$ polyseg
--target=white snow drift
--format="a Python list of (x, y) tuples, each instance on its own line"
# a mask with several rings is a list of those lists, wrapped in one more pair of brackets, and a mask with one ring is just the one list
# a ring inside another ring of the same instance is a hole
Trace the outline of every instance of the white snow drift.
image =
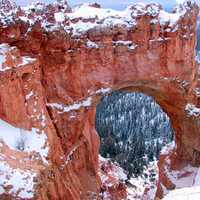
[(13, 187), (8, 191), (7, 192), (12, 195), (16, 195), (21, 198), (26, 199), (32, 198), (34, 195), (34, 178), (36, 177), (36, 173), (34, 171), (28, 170), (30, 171), (25, 171), (18, 169), (14, 169), (12, 168), (7, 164), (3, 161), (1, 159), (1, 155), (0, 158), (0, 194), (6, 193), (5, 192), (4, 187), (12, 185), (11, 186)]
[(48, 153), (48, 148), (45, 143), (46, 143), (47, 137), (45, 133), (39, 133), (39, 131), (37, 129), (33, 128), (29, 131), (18, 128), (15, 127), (0, 119), (0, 144), (2, 141), (11, 149), (20, 151), (31, 152), (36, 152), (40, 155), (44, 162), (45, 161), (47, 160), (45, 159)]
[(199, 200), (200, 198), (200, 188), (199, 186), (197, 187), (190, 187), (186, 188), (178, 189), (172, 191), (167, 195), (166, 196), (163, 200)]

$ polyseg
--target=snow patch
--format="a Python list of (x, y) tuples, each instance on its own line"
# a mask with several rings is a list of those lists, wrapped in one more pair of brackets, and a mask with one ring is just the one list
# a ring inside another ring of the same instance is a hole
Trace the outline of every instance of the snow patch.
[(189, 166), (184, 167), (181, 171), (178, 171), (174, 170), (170, 172), (167, 172), (167, 169), (166, 172), (167, 176), (170, 180), (172, 183), (176, 185), (176, 188), (181, 188), (191, 186), (194, 184), (194, 180), (196, 176), (197, 168), (195, 168), (191, 166), (187, 165)]
[(196, 174), (196, 176), (194, 182), (194, 186), (200, 186), (200, 168), (199, 168)]
[[(67, 30), (68, 32), (71, 26), (73, 30), (73, 35), (79, 35), (84, 33), (91, 29), (99, 27), (97, 28), (101, 29), (107, 27), (124, 26), (122, 27), (130, 28), (136, 26), (137, 22), (136, 17), (143, 15), (148, 15), (152, 17), (151, 23), (158, 23), (160, 20), (160, 24), (163, 25), (169, 24), (169, 27), (177, 28), (175, 26), (181, 17), (185, 15), (187, 9), (190, 9), (187, 4), (180, 5), (174, 13), (169, 13), (165, 11), (160, 9), (159, 5), (155, 4), (151, 4), (147, 6), (147, 4), (141, 3), (136, 3), (138, 4), (133, 4), (126, 9), (122, 11), (118, 11), (110, 9), (106, 9), (98, 8), (93, 7), (88, 4), (83, 4), (73, 9), (73, 13), (68, 13), (66, 14), (70, 21), (71, 21), (69, 27), (65, 27), (66, 32)], [(74, 19), (77, 23), (72, 23)]]
[(3, 68), (3, 64), (5, 63), (6, 59), (6, 52), (8, 51), (9, 47), (9, 45), (5, 43), (4, 44), (0, 44), (0, 71), (4, 71), (10, 68)]
[(110, 88), (102, 88), (100, 89), (96, 91), (95, 90), (95, 94), (106, 94), (110, 92), (111, 92), (112, 89)]
[[(10, 47), (8, 44), (4, 43), (2, 44), (0, 44), (0, 71), (2, 71), (2, 72), (13, 68), (10, 67), (4, 67), (3, 65), (6, 61), (6, 53), (10, 51), (9, 50), (15, 49), (17, 47)], [(31, 63), (37, 60), (34, 58), (33, 58), (26, 56), (22, 56), (21, 59), (22, 59), (22, 63), (18, 65), (14, 64), (14, 66), (12, 67), (20, 67)], [(18, 58), (12, 55), (12, 58), (14, 61)]]
[(188, 103), (185, 108), (185, 110), (189, 116), (193, 116), (198, 117), (200, 116), (200, 108), (197, 108), (194, 104)]
[[(190, 165), (185, 166), (183, 169), (179, 170), (169, 170), (168, 164), (169, 166), (170, 162), (168, 161), (166, 162), (168, 162), (164, 169), (164, 172), (168, 178), (171, 182), (173, 184), (174, 184), (176, 189), (178, 189), (188, 187), (200, 186), (200, 168), (194, 167)], [(163, 192), (165, 195), (169, 193), (171, 191), (167, 189), (163, 184), (162, 186)]]
[(81, 102), (76, 103), (71, 105), (67, 105), (56, 103), (48, 103), (47, 106), (49, 106), (55, 109), (62, 110), (59, 113), (69, 112), (74, 110), (78, 110), (82, 107), (87, 107), (91, 106), (92, 102), (92, 97), (89, 97), (85, 100), (84, 100)]
[[(86, 32), (89, 30), (94, 28), (98, 26), (100, 28), (110, 26), (114, 27), (115, 26), (119, 25), (123, 25), (127, 27), (131, 27), (135, 25), (136, 25), (136, 20), (130, 15), (132, 14), (130, 8), (125, 9), (127, 10), (122, 11), (118, 11), (110, 9), (95, 8), (90, 6), (89, 4), (82, 4), (81, 6), (74, 8), (73, 12), (67, 14), (70, 20), (76, 19), (80, 20), (76, 23), (71, 23), (69, 27), (73, 27), (73, 33), (74, 35), (78, 35)], [(94, 20), (95, 18), (95, 22), (89, 22), (89, 20)]]
[(69, 165), (69, 163), (72, 159), (73, 158), (73, 154), (77, 151), (80, 146), (83, 145), (86, 140), (85, 139), (81, 139), (83, 140), (79, 140), (76, 144), (74, 144), (72, 148), (67, 154), (68, 155), (61, 156), (61, 159), (65, 162), (61, 165), (62, 169), (64, 169), (64, 168), (68, 163)]
[[(148, 166), (146, 167), (145, 168), (141, 176), (137, 177), (132, 177), (129, 181), (129, 186), (127, 189), (127, 193), (128, 195), (127, 200), (141, 200), (143, 196), (144, 195), (144, 196), (144, 199), (153, 200), (155, 199), (155, 196), (157, 188), (158, 174), (158, 170), (157, 161), (153, 161), (155, 162), (150, 162)], [(149, 189), (145, 196), (144, 193), (145, 189)]]
[(116, 177), (121, 181), (123, 181), (123, 182), (127, 180), (127, 175), (123, 169), (119, 167), (116, 171), (112, 171), (111, 173), (111, 170), (109, 174), (108, 172), (109, 175)]
[(98, 49), (99, 48), (98, 44), (95, 44), (97, 43), (90, 41), (92, 40), (88, 40), (86, 43), (86, 47), (89, 48), (93, 48)]
[[(18, 169), (14, 169), (12, 168), (6, 163), (2, 160), (1, 161), (1, 156), (0, 158), (0, 194), (7, 193), (8, 193), (15, 196), (26, 199), (33, 198), (34, 196), (34, 180), (36, 176), (36, 174), (34, 171), (28, 170), (30, 171), (25, 171)], [(7, 186), (11, 186), (13, 187), (5, 191), (3, 188)]]
[(200, 97), (200, 88), (195, 88), (194, 91), (197, 97)]
[(166, 23), (169, 24), (169, 27), (174, 27), (177, 23), (186, 13), (193, 5), (198, 5), (194, 2), (196, 1), (184, 1), (179, 4), (178, 4), (174, 10), (176, 12), (172, 13), (169, 13), (163, 10), (160, 11), (159, 16), (160, 23), (161, 25), (165, 25)]
[(113, 41), (113, 44), (116, 46), (126, 46), (130, 49), (133, 50), (137, 48), (135, 47), (139, 46), (135, 44), (131, 41), (128, 41), (120, 40), (118, 41)]
[(177, 189), (169, 192), (169, 194), (164, 197), (163, 200), (196, 200), (200, 199), (200, 187), (186, 187), (188, 188)]
[(30, 131), (17, 128), (13, 126), (2, 120), (0, 120), (0, 143), (1, 141), (1, 140), (11, 149), (19, 151), (22, 151), (30, 153), (31, 152), (35, 152), (39, 154), (39, 155), (46, 164), (46, 161), (47, 163), (46, 158), (48, 154), (48, 148), (46, 145), (46, 143), (47, 137), (45, 133), (39, 133), (40, 131), (34, 128)]
[(179, 20), (181, 15), (179, 14), (181, 13), (169, 13), (163, 10), (161, 10), (159, 14), (159, 20), (161, 25), (166, 25), (164, 24), (169, 23), (170, 28), (171, 27), (176, 24), (178, 20)]
[(29, 100), (34, 94), (34, 92), (32, 91), (26, 95), (25, 98), (27, 100)]
[(63, 22), (65, 19), (64, 13), (60, 12), (56, 13), (54, 15), (56, 22)]
[(32, 58), (28, 56), (23, 56), (22, 59), (22, 63), (18, 66), (23, 66), (34, 62), (35, 61), (37, 60), (34, 58)]
[(75, 36), (79, 36), (83, 34), (92, 29), (96, 29), (103, 30), (108, 27), (112, 28), (120, 26), (129, 29), (137, 25), (137, 16), (147, 15), (152, 18), (151, 23), (158, 23), (158, 17), (160, 20), (161, 25), (168, 23), (171, 25), (169, 26), (175, 25), (180, 18), (190, 9), (193, 4), (189, 5), (186, 2), (180, 5), (176, 8), (175, 13), (168, 13), (162, 10), (158, 4), (149, 4), (149, 5), (142, 3), (131, 4), (128, 8), (122, 11), (119, 11), (111, 9), (96, 8), (86, 3), (76, 7), (69, 13), (69, 7), (64, 3), (55, 3), (50, 5), (55, 8), (59, 6), (61, 8), (53, 10), (56, 23), (53, 22), (48, 19), (49, 17), (48, 12), (49, 8), (45, 4), (36, 2), (31, 4), (26, 7), (21, 7), (24, 16), (17, 16), (18, 9), (16, 8), (8, 12), (2, 11), (0, 17), (2, 24), (6, 26), (10, 23), (14, 22), (16, 18), (20, 20), (30, 24), (32, 27), (36, 22), (40, 21), (42, 26), (46, 31), (50, 31), (59, 30), (61, 26), (66, 32)]
[(165, 155), (169, 154), (169, 152), (176, 148), (176, 146), (175, 141), (172, 141), (171, 143), (163, 147), (160, 153), (161, 155)]

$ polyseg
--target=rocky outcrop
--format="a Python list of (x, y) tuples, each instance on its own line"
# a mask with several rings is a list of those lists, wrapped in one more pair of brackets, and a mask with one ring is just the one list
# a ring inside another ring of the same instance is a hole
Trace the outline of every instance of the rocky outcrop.
[(105, 159), (101, 157), (99, 157), (99, 175), (101, 179), (101, 187), (100, 198), (106, 200), (113, 199), (117, 200), (126, 199), (128, 198), (127, 188), (126, 183), (127, 179), (127, 175), (122, 168), (113, 163), (108, 159)]
[[(176, 168), (180, 170), (187, 164), (199, 166), (200, 162), (199, 120), (200, 112), (198, 66), (195, 61), (196, 29), (196, 21), (198, 13), (197, 5), (189, 1), (176, 7), (173, 13), (166, 13), (159, 5), (153, 4), (147, 5), (139, 4), (130, 6), (124, 11), (112, 11), (100, 8), (96, 5), (82, 5), (72, 11), (66, 2), (62, 1), (49, 5), (38, 3), (25, 8), (18, 8), (11, 4), (8, 11), (4, 9), (5, 1), (2, 1), (0, 15), (0, 77), (0, 118), (2, 119), (0, 128), (5, 127), (16, 136), (12, 141), (3, 134), (0, 144), (0, 160), (3, 166), (0, 172), (0, 188), (1, 198), (46, 199), (88, 200), (101, 198), (101, 180), (99, 176), (99, 165), (98, 161), (99, 139), (95, 129), (95, 108), (101, 96), (113, 90), (139, 91), (154, 97), (157, 102), (169, 116), (174, 130), (176, 145), (173, 152), (177, 159), (170, 163), (170, 169)], [(166, 183), (165, 179), (160, 170), (159, 188), (163, 183), (167, 189), (172, 189), (177, 186)], [(20, 184), (15, 185), (16, 175), (22, 176)], [(162, 196), (163, 191), (159, 189), (158, 196)], [(159, 165), (161, 170), (164, 163), (162, 160)], [(28, 183), (31, 187), (26, 187)]]

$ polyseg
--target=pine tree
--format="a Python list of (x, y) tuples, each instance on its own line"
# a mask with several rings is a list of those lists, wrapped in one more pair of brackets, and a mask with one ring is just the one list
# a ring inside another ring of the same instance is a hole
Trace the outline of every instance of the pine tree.
[(96, 119), (96, 127), (101, 139), (101, 145), (100, 152), (102, 156), (109, 157), (120, 164), (120, 166), (129, 172), (129, 177), (133, 174), (137, 176), (141, 174), (145, 166), (151, 161), (158, 157), (160, 151), (163, 146), (173, 140), (172, 130), (169, 119), (167, 116), (155, 102), (153, 98), (144, 95), (139, 93), (114, 92), (107, 96), (103, 97), (97, 108)]

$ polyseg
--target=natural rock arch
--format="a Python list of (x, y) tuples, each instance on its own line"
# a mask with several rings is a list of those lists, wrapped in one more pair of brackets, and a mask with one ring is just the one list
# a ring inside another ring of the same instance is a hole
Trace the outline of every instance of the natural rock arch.
[[(171, 155), (170, 167), (178, 169), (189, 163), (199, 166), (200, 160), (199, 119), (200, 114), (199, 105), (199, 90), (198, 67), (195, 61), (196, 31), (196, 23), (198, 12), (197, 5), (189, 1), (178, 6), (174, 14), (165, 13), (158, 5), (152, 4), (146, 6), (141, 4), (131, 6), (125, 11), (114, 13), (99, 9), (97, 5), (83, 6), (71, 14), (67, 5), (61, 6), (57, 4), (49, 6), (35, 4), (35, 10), (26, 10), (20, 9), (13, 11), (13, 18), (9, 22), (5, 21), (6, 12), (1, 17), (1, 21), (4, 26), (0, 26), (0, 42), (9, 44), (0, 53), (6, 56), (6, 60), (3, 64), (1, 72), (0, 111), (0, 118), (18, 127), (29, 129), (34, 126), (43, 131), (49, 136), (47, 142), (49, 148), (48, 165), (32, 160), (32, 166), (37, 172), (38, 177), (35, 196), (40, 199), (92, 199), (99, 194), (101, 184), (98, 174), (98, 157), (99, 139), (94, 127), (95, 107), (101, 96), (106, 92), (119, 89), (133, 91), (139, 91), (154, 97), (157, 102), (170, 117), (175, 134), (176, 147)], [(159, 181), (167, 188), (171, 189), (176, 186), (168, 182), (162, 172)], [(42, 117), (34, 118), (34, 113), (45, 115), (45, 125)], [(160, 169), (164, 169), (165, 161), (163, 157), (160, 162)], [(7, 161), (13, 167), (20, 166), (17, 160), (15, 164)], [(25, 153), (18, 152), (19, 156), (26, 157)], [(160, 196), (162, 192), (160, 186), (157, 195)], [(84, 14), (80, 9), (88, 9)], [(37, 106), (37, 112), (35, 109), (33, 105)], [(31, 90), (36, 95), (32, 95)]]

